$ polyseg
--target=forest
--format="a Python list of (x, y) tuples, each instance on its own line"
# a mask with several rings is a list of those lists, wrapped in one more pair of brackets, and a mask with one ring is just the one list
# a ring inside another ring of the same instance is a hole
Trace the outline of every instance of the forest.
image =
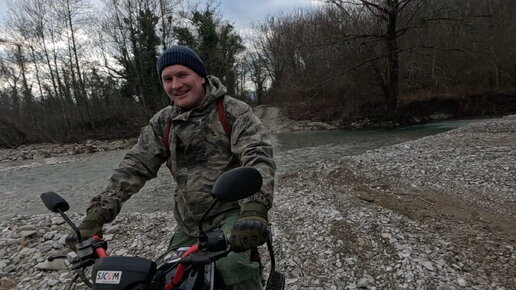
[(516, 111), (516, 0), (323, 0), (309, 8), (271, 14), (254, 25), (251, 33), (244, 35), (220, 12), (217, 2), (197, 3), (187, 0), (103, 0), (101, 8), (83, 0), (19, 0), (14, 2), (0, 25), (0, 147), (12, 148), (22, 144), (45, 142), (64, 143), (95, 139), (115, 139), (135, 136), (153, 114), (169, 104), (156, 74), (155, 64), (160, 53), (173, 44), (187, 45), (196, 50), (207, 65), (208, 73), (219, 77), (228, 88), (228, 94), (255, 105), (261, 104), (279, 106), (289, 118), (331, 122), (344, 129), (357, 120), (369, 120), (366, 125), (388, 124), (397, 126), (421, 122), (436, 112), (449, 117), (497, 115)]

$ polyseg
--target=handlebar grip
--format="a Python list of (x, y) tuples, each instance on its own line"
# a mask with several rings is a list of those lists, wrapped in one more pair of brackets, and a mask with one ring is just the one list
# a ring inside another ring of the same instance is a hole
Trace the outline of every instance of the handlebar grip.
[(108, 255), (105, 249), (103, 248), (98, 248), (94, 250), (96, 251), (95, 252), (98, 258), (101, 258), (108, 257)]
[[(106, 249), (103, 247), (97, 247), (95, 250), (95, 252), (98, 258), (101, 258), (108, 257), (108, 255)], [(101, 241), (105, 243), (105, 241), (98, 236), (96, 235), (92, 237), (93, 239)]]

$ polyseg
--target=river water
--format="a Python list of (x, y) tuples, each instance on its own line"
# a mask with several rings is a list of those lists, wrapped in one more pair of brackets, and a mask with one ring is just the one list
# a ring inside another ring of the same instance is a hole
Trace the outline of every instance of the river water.
[[(29, 160), (0, 163), (0, 195), (3, 200), (0, 204), (0, 221), (4, 221), (15, 215), (27, 215), (47, 212), (39, 197), (40, 193), (47, 191), (57, 191), (70, 203), (71, 211), (84, 213), (90, 198), (102, 190), (107, 180), (120, 161), (125, 151), (111, 151), (91, 154), (48, 158), (39, 160)], [(357, 131), (331, 130), (281, 133), (272, 136), (275, 147), (275, 158), (279, 173), (286, 172), (306, 167), (319, 160), (334, 159), (345, 156), (359, 154), (366, 151), (439, 133), (463, 126), (476, 120), (442, 122), (398, 129)], [(158, 177), (148, 182), (142, 190), (125, 203), (122, 212), (150, 212), (158, 210), (166, 211), (172, 209), (172, 195), (175, 185), (167, 169), (163, 166), (159, 172)]]

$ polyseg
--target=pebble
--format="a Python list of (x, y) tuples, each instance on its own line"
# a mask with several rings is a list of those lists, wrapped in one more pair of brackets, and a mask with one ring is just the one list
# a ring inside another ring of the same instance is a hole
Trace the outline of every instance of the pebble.
[(117, 250), (115, 253), (116, 256), (122, 256), (128, 253), (130, 251), (126, 249), (119, 249), (121, 250)]
[(27, 231), (22, 231), (20, 232), (20, 236), (24, 238), (29, 237), (37, 233), (37, 232), (33, 230), (29, 230)]
[(51, 262), (46, 260), (44, 262), (40, 263), (38, 263), (35, 267), (40, 270), (65, 270), (68, 268), (67, 267), (63, 259), (56, 259), (52, 261)]
[(19, 243), (20, 241), (20, 239), (6, 239), (4, 242), (5, 245), (8, 246)]
[(358, 281), (357, 286), (359, 288), (366, 288), (368, 287), (370, 283), (369, 279), (364, 277), (365, 278), (362, 278)]
[(3, 268), (3, 271), (7, 273), (13, 272), (16, 268), (16, 266), (12, 264), (10, 265), (9, 265)]
[(54, 225), (60, 225), (65, 223), (65, 220), (61, 217), (56, 217), (51, 219), (51, 224)]
[(43, 245), (42, 245), (37, 248), (41, 253), (45, 253), (52, 249), (53, 247), (54, 246), (49, 244), (45, 244)]
[(60, 236), (58, 243), (60, 245), (66, 245), (66, 242), (67, 234), (64, 234)]
[(28, 256), (33, 254), (36, 250), (37, 249), (29, 248), (24, 248), (18, 253), (23, 256)]
[(50, 232), (48, 232), (44, 234), (43, 237), (45, 240), (51, 240), (54, 236), (54, 234)]
[(298, 278), (296, 277), (300, 277), (302, 275), (302, 271), (301, 269), (296, 267), (292, 272), (292, 276)]
[(425, 261), (421, 263), (424, 267), (430, 271), (434, 271), (434, 268), (431, 262), (427, 261)]
[(12, 289), (16, 287), (17, 283), (13, 280), (6, 277), (4, 277), (0, 279), (0, 289)]

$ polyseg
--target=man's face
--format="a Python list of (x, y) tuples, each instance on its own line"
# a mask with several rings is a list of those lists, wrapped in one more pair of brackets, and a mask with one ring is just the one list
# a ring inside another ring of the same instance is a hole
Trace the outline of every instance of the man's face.
[(161, 77), (164, 89), (171, 100), (177, 105), (182, 108), (189, 109), (195, 108), (201, 104), (205, 95), (204, 87), (205, 79), (189, 68), (182, 65), (177, 64), (175, 65), (169, 66), (163, 69)]

